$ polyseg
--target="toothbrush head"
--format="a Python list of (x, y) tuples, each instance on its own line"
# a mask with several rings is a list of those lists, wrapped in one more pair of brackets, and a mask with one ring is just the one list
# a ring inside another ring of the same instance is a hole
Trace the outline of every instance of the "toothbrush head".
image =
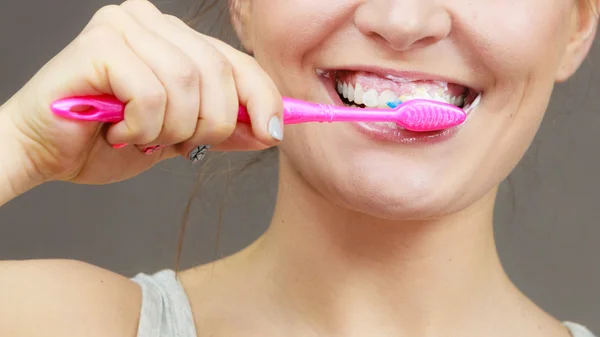
[(411, 131), (422, 132), (428, 132), (445, 130), (462, 124), (466, 119), (466, 112), (459, 107), (449, 104), (432, 100), (418, 99), (407, 101), (403, 103), (399, 101), (393, 102), (389, 102), (388, 106), (396, 109), (397, 113), (397, 123), (404, 128)]

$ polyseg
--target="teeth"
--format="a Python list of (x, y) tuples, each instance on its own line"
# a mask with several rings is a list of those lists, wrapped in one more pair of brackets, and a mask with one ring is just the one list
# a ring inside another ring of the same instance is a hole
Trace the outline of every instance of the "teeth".
[(354, 102), (357, 104), (363, 104), (363, 101), (364, 93), (362, 85), (359, 82), (357, 85), (356, 83)]
[(378, 106), (379, 104), (379, 99), (377, 91), (374, 89), (369, 89), (363, 96), (363, 104), (368, 107), (370, 108), (374, 108)]
[(336, 87), (337, 92), (351, 103), (358, 105), (362, 104), (369, 108), (389, 108), (387, 102), (394, 102), (398, 100), (405, 102), (414, 99), (427, 99), (446, 103), (461, 107), (465, 104), (465, 95), (457, 96), (447, 96), (442, 88), (438, 92), (428, 92), (426, 88), (421, 87), (417, 87), (413, 93), (409, 95), (403, 95), (399, 97), (391, 90), (386, 90), (380, 94), (374, 89), (369, 89), (365, 91), (365, 88), (359, 83), (354, 86), (337, 80)]
[(449, 103), (449, 101), (443, 97), (438, 95), (436, 95), (429, 98), (435, 101), (446, 103)]
[(353, 86), (352, 85), (348, 85), (348, 97), (347, 97), (350, 102), (356, 101), (355, 100), (355, 90)]
[(472, 111), (478, 106), (480, 102), (482, 97), (482, 93), (479, 93), (473, 102), (469, 103), (469, 105), (464, 108), (466, 113), (468, 113)]
[(394, 102), (398, 99), (397, 95), (393, 92), (389, 90), (385, 90), (381, 95), (379, 95), (378, 103), (378, 107), (381, 108), (388, 108), (390, 107), (386, 104), (389, 102)]
[(423, 87), (417, 87), (414, 94), (412, 96), (415, 98), (423, 99), (424, 98), (428, 98), (429, 95)]
[(465, 101), (465, 97), (463, 94), (462, 96), (456, 97), (455, 96), (455, 101), (454, 105), (463, 107)]

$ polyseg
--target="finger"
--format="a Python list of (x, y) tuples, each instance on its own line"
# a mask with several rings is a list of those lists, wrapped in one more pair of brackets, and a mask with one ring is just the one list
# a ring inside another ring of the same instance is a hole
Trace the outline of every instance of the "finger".
[(250, 116), (253, 130), (255, 136), (264, 143), (268, 145), (275, 145), (283, 139), (283, 107), (282, 98), (274, 82), (253, 58), (246, 54), (242, 53), (223, 42), (205, 35), (206, 40), (228, 58), (232, 65), (240, 102), (246, 107)]
[[(163, 85), (166, 96), (165, 108), (159, 130), (153, 129), (154, 139), (144, 139), (144, 142), (137, 144), (152, 145), (169, 145), (181, 142), (193, 135), (196, 125), (199, 107), (199, 75), (198, 70), (189, 57), (170, 42), (142, 26), (129, 13), (124, 6), (120, 6), (118, 11), (108, 19), (109, 23), (118, 27), (122, 30), (126, 40), (134, 52), (151, 68)], [(136, 3), (145, 3), (145, 1), (132, 1)]]
[[(124, 121), (108, 128), (107, 141), (112, 144), (132, 143), (139, 142), (155, 137), (156, 130), (160, 130), (166, 97), (163, 86), (150, 67), (133, 52), (123, 38), (121, 32), (110, 26), (99, 24), (85, 30), (71, 47), (75, 52), (88, 53), (91, 61), (83, 66), (89, 68), (84, 71), (76, 70), (78, 74), (85, 73), (90, 75), (78, 78), (88, 81), (87, 85), (96, 88), (99, 92), (113, 95), (126, 104)], [(72, 84), (73, 88), (81, 87), (75, 80)], [(79, 65), (75, 65), (70, 68), (78, 69)]]
[(176, 18), (170, 18), (170, 21), (174, 24), (207, 42), (210, 44), (229, 60), (233, 68), (233, 72), (240, 103), (247, 107), (251, 120), (252, 127), (255, 137), (264, 143), (271, 146), (277, 144), (283, 137), (282, 113), (283, 109), (282, 98), (277, 88), (271, 79), (252, 57), (237, 50), (223, 42), (208, 36), (203, 35), (189, 28), (180, 20)]
[(224, 142), (218, 145), (211, 148), (211, 150), (218, 151), (253, 151), (262, 150), (270, 147), (257, 139), (254, 135), (253, 131), (250, 125), (246, 124), (238, 124), (233, 134)]
[(187, 25), (183, 30), (178, 26), (171, 23), (170, 19), (153, 6), (145, 1), (132, 1), (125, 5), (132, 16), (147, 29), (168, 40), (188, 56), (199, 70), (200, 82), (200, 106), (199, 119), (193, 136), (178, 147), (183, 153), (187, 153), (200, 144), (220, 144), (228, 138), (236, 127), (239, 102), (232, 69), (227, 58), (223, 57), (214, 47), (193, 33)]
[[(258, 140), (254, 135), (251, 126), (247, 124), (239, 124), (235, 130), (227, 140), (215, 146), (211, 146), (206, 152), (211, 151), (254, 151), (263, 150), (269, 148), (268, 146)], [(189, 151), (183, 152), (175, 146), (171, 146), (159, 149), (160, 153), (160, 160), (163, 160), (180, 156), (182, 156), (194, 162), (192, 156), (197, 154), (195, 151), (199, 148), (203, 148), (207, 145), (199, 145), (195, 146)]]

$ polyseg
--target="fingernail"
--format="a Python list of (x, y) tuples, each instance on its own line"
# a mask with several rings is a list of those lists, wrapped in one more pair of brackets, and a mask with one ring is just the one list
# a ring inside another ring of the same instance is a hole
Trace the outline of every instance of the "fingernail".
[(141, 150), (144, 154), (149, 156), (153, 154), (157, 151), (165, 147), (162, 145), (157, 145), (153, 146), (147, 147)]
[(284, 133), (283, 130), (283, 126), (281, 121), (277, 116), (273, 116), (269, 121), (268, 126), (268, 130), (271, 136), (275, 139), (281, 141), (283, 140)]
[(127, 143), (123, 143), (121, 144), (116, 144), (112, 145), (112, 148), (116, 149), (120, 149), (125, 147), (129, 145)]
[(197, 147), (189, 153), (189, 160), (193, 163), (191, 164), (195, 164), (201, 161), (205, 156), (209, 149), (210, 149), (211, 145), (202, 145)]

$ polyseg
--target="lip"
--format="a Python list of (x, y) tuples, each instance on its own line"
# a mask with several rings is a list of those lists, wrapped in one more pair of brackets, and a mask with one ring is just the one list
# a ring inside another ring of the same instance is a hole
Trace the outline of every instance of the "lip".
[[(376, 123), (360, 122), (358, 123), (351, 123), (356, 129), (360, 133), (373, 140), (387, 142), (406, 144), (429, 144), (441, 142), (449, 139), (455, 135), (464, 124), (455, 127), (440, 131), (428, 132), (416, 132), (403, 129), (395, 129)], [(379, 76), (392, 76), (400, 78), (407, 81), (436, 81), (460, 84), (439, 76), (430, 76), (424, 73), (410, 72), (390, 72), (386, 70), (383, 74), (380, 68), (353, 68), (339, 67), (337, 70), (359, 71), (372, 72)], [(340, 106), (344, 105), (335, 88), (335, 77), (325, 75), (336, 70), (332, 69), (330, 70), (317, 71), (317, 75), (329, 97), (331, 104)], [(373, 69), (380, 69), (380, 72), (374, 72)]]

